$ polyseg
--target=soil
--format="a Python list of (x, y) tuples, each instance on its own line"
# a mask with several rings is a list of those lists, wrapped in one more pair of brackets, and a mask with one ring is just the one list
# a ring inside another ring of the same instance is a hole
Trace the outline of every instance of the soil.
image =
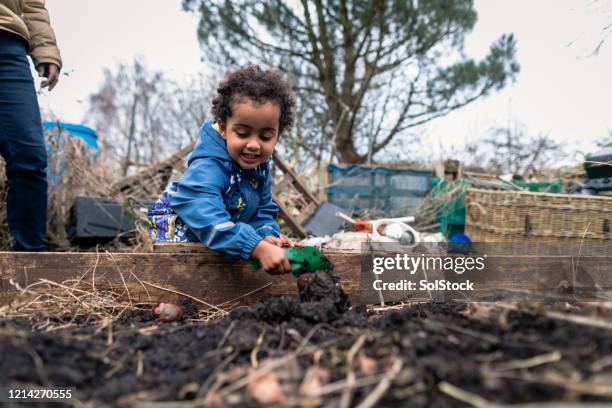
[[(495, 304), (420, 303), (380, 312), (350, 302), (333, 273), (318, 272), (300, 280), (300, 298), (273, 297), (253, 306), (237, 309), (224, 319), (213, 324), (192, 323), (188, 319), (195, 313), (194, 304), (185, 299), (182, 305), (185, 311), (182, 321), (162, 324), (150, 310), (126, 312), (112, 327), (84, 326), (74, 329), (33, 333), (20, 321), (0, 321), (0, 385), (21, 384), (75, 387), (77, 400), (93, 402), (94, 406), (144, 407), (143, 401), (186, 401), (204, 397), (208, 406), (252, 406), (276, 401), (295, 406), (338, 406), (344, 392), (353, 406), (375, 395), (375, 406), (403, 406), (428, 407), (470, 406), (466, 401), (474, 395), (494, 403), (520, 403), (550, 401), (612, 401), (612, 330), (585, 324), (578, 324), (546, 316), (548, 310), (579, 315), (598, 315), (598, 320), (611, 322), (606, 310), (585, 305), (554, 304), (542, 305), (519, 305), (515, 311)], [(272, 397), (251, 384), (266, 380), (265, 390), (276, 390), (278, 395)], [(347, 375), (356, 378), (351, 393), (346, 386)], [(313, 398), (312, 389), (324, 395)], [(387, 382), (388, 388), (378, 392)]]

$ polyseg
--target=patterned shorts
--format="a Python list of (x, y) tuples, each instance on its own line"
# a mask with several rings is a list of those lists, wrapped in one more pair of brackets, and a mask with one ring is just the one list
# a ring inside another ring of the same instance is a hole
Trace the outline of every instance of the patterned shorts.
[(170, 195), (165, 191), (152, 207), (148, 214), (149, 219), (151, 224), (148, 230), (150, 236), (156, 242), (199, 242), (198, 238), (194, 235), (188, 227), (183, 221), (169, 206)]

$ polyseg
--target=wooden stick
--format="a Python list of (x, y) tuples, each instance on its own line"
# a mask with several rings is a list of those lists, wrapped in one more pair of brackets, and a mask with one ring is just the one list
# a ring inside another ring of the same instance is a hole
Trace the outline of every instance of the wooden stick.
[[(583, 316), (567, 314), (563, 314), (558, 312), (550, 311), (543, 311), (540, 313), (549, 318), (569, 322), (580, 325), (599, 328), (607, 330), (612, 330), (612, 323), (604, 320), (588, 316)], [(509, 304), (501, 303), (496, 303), (491, 306), (516, 311), (521, 311), (517, 306)]]
[(295, 351), (291, 352), (280, 358), (276, 359), (252, 372), (247, 374), (243, 377), (235, 382), (220, 390), (220, 396), (224, 397), (258, 379), (277, 368), (282, 366), (293, 359), (297, 358), (301, 354), (309, 340), (322, 325), (323, 324), (317, 324), (308, 333)]
[(132, 303), (132, 300), (130, 292), (120, 268), (117, 264), (115, 259), (111, 252), (107, 251), (106, 252), (110, 257), (116, 269), (120, 276), (126, 291), (127, 291), (128, 297), (130, 304)]
[(340, 402), (340, 408), (349, 408), (352, 398), (353, 390), (355, 383), (355, 375), (353, 367), (353, 364), (355, 356), (359, 350), (363, 345), (365, 341), (365, 335), (361, 334), (359, 337), (351, 347), (347, 354), (347, 362), (348, 372), (346, 380), (347, 384), (346, 388), (343, 390)]
[(520, 380), (532, 383), (538, 383), (556, 386), (575, 393), (607, 397), (612, 396), (612, 384), (606, 383), (580, 382), (570, 382), (567, 378), (545, 377), (537, 377), (529, 373), (526, 373), (519, 375), (503, 372), (499, 373), (492, 372), (488, 374), (501, 378)]
[(525, 359), (510, 361), (498, 364), (493, 367), (494, 371), (500, 372), (501, 371), (507, 371), (511, 370), (518, 369), (528, 368), (544, 364), (553, 362), (557, 362), (561, 360), (562, 356), (559, 351), (555, 350), (554, 352), (548, 353)]
[(146, 281), (142, 281), (142, 283), (156, 288), (162, 290), (177, 294), (191, 299), (195, 301), (205, 305), (211, 308), (213, 308), (223, 313), (227, 313), (226, 311), (214, 305), (208, 303), (202, 300), (190, 295), (171, 289), (160, 286)]
[(271, 281), (270, 283), (268, 283), (263, 286), (248, 292), (242, 295), (224, 302), (220, 303), (218, 306), (222, 306), (236, 301), (240, 299), (248, 296), (252, 294), (267, 288), (272, 285)]
[(384, 394), (390, 386), (393, 380), (397, 375), (400, 371), (403, 365), (403, 361), (399, 358), (396, 357), (390, 369), (386, 373), (379, 384), (373, 390), (356, 408), (369, 408), (373, 407)]
[(266, 333), (266, 329), (263, 329), (261, 333), (258, 337), (255, 347), (251, 350), (250, 357), (250, 359), (252, 367), (256, 369), (258, 366), (257, 353), (258, 353)]
[(445, 381), (438, 382), (438, 389), (442, 392), (458, 400), (472, 405), (477, 408), (496, 408), (501, 406), (491, 402), (477, 395), (461, 389)]
[[(320, 388), (313, 396), (316, 397), (322, 396), (334, 393), (343, 390), (347, 387), (348, 383), (347, 379), (343, 379), (326, 385)], [(356, 380), (353, 387), (358, 388), (379, 383), (384, 376), (384, 374), (377, 374), (372, 376), (360, 378)]]

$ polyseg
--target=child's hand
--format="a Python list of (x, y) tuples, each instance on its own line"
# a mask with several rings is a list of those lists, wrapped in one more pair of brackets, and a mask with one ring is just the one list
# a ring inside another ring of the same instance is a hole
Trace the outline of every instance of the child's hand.
[(290, 240), (286, 235), (280, 234), (280, 237), (278, 238), (271, 236), (267, 236), (264, 240), (269, 243), (276, 246), (283, 247), (303, 247), (303, 244), (301, 243)]
[(252, 257), (257, 260), (262, 264), (262, 269), (269, 274), (274, 275), (290, 273), (291, 269), (290, 263), (281, 247), (271, 243), (264, 239), (258, 243), (252, 253)]

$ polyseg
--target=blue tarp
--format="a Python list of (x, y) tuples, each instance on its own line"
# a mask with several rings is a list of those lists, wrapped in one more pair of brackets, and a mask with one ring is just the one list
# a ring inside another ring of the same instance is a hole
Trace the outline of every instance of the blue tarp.
[(67, 123), (63, 122), (42, 122), (43, 127), (46, 131), (47, 129), (52, 130), (59, 128), (67, 131), (73, 136), (78, 137), (84, 140), (89, 148), (94, 149), (98, 154), (99, 148), (97, 141), (97, 135), (95, 130), (83, 125)]
[[(100, 153), (97, 141), (97, 133), (92, 129), (82, 125), (59, 122), (42, 122), (44, 132), (49, 134), (45, 137), (47, 153), (50, 158), (54, 151), (64, 152), (64, 143), (68, 140), (69, 136), (76, 137), (83, 139), (86, 144), (89, 153), (95, 162)], [(55, 161), (54, 164), (49, 161), (48, 178), (50, 184), (56, 186), (60, 185), (62, 181), (62, 177), (65, 172), (65, 164), (60, 161)], [(57, 129), (61, 130), (58, 133)]]

